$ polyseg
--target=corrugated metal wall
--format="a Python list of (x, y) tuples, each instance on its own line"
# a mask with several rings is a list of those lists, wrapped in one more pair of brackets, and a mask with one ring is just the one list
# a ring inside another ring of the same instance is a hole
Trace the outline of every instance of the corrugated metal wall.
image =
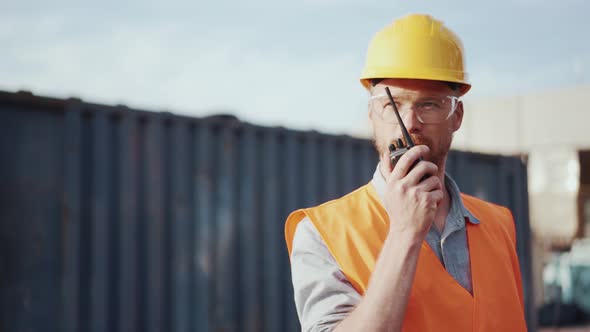
[[(299, 207), (310, 206), (344, 194), (369, 181), (375, 167), (376, 157), (370, 142), (353, 138), (254, 126), (226, 116), (199, 119), (84, 103), (78, 100), (62, 100), (36, 97), (26, 93), (0, 93), (0, 245), (2, 254), (0, 276), (0, 330), (8, 331), (298, 331), (299, 327), (292, 297), (289, 264), (283, 237), (283, 223), (289, 212)], [(532, 313), (526, 169), (520, 159), (452, 152), (448, 164), (449, 171), (464, 191), (510, 207), (516, 218), (528, 314)]]

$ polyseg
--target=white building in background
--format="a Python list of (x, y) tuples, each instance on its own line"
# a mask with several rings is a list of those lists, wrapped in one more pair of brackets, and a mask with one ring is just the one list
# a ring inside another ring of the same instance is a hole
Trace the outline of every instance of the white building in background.
[(453, 148), (459, 150), (511, 155), (520, 154), (528, 158), (530, 213), (531, 228), (536, 239), (556, 243), (569, 243), (575, 236), (584, 234), (585, 223), (584, 216), (579, 217), (579, 212), (584, 210), (578, 203), (578, 197), (587, 189), (581, 183), (582, 175), (590, 171), (580, 166), (580, 153), (590, 150), (590, 85), (549, 91), (526, 95), (501, 98), (477, 99), (466, 99), (464, 103), (465, 113), (463, 124), (454, 139)]
[(549, 258), (549, 251), (556, 248), (567, 249), (575, 237), (590, 236), (590, 86), (579, 86), (572, 88), (560, 89), (513, 97), (477, 99), (466, 98), (464, 102), (465, 114), (462, 127), (454, 137), (453, 148), (458, 150), (511, 155), (521, 155), (527, 159), (528, 173), (530, 222), (532, 235), (533, 273), (536, 305), (541, 305), (544, 297), (543, 290), (542, 271)]

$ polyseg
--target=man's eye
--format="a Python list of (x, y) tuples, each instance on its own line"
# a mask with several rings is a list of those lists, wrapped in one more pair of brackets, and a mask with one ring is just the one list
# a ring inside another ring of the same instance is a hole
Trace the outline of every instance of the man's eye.
[[(389, 107), (393, 109), (392, 104), (391, 102), (386, 102), (384, 106), (383, 106), (384, 108)], [(396, 107), (399, 109), (400, 108), (400, 104), (396, 102)]]
[(420, 107), (425, 108), (440, 108), (440, 104), (435, 102), (424, 102), (420, 104)]

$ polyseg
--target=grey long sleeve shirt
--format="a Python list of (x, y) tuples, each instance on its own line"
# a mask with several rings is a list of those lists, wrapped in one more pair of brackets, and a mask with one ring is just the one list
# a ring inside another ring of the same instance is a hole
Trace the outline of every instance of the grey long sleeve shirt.
[[(336, 261), (327, 248), (319, 233), (311, 221), (306, 217), (298, 225), (295, 232), (292, 246), (291, 261), (292, 278), (296, 308), (303, 331), (308, 332), (330, 331), (351, 312), (361, 299), (361, 295), (355, 290), (340, 269)], [(442, 234), (437, 231), (435, 227), (431, 227), (425, 239), (447, 271), (453, 278), (467, 290), (472, 293), (471, 273), (465, 226), (466, 221), (476, 224), (480, 222), (463, 205), (458, 186), (449, 176), (445, 174), (445, 185), (451, 199), (451, 205)], [(378, 165), (371, 181), (382, 203), (387, 186)]]

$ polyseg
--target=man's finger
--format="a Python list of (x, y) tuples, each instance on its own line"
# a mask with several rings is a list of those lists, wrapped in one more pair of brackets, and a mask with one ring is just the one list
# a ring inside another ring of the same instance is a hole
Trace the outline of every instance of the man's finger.
[(388, 179), (392, 171), (391, 162), (389, 158), (389, 152), (383, 152), (385, 153), (381, 154), (380, 159), (381, 164), (384, 165), (384, 169), (388, 172), (387, 173), (382, 175), (386, 178), (384, 179)]
[(424, 145), (419, 145), (410, 149), (401, 156), (395, 167), (393, 171), (393, 176), (397, 179), (404, 178), (409, 171), (414, 162), (425, 155), (430, 150), (428, 146)]

